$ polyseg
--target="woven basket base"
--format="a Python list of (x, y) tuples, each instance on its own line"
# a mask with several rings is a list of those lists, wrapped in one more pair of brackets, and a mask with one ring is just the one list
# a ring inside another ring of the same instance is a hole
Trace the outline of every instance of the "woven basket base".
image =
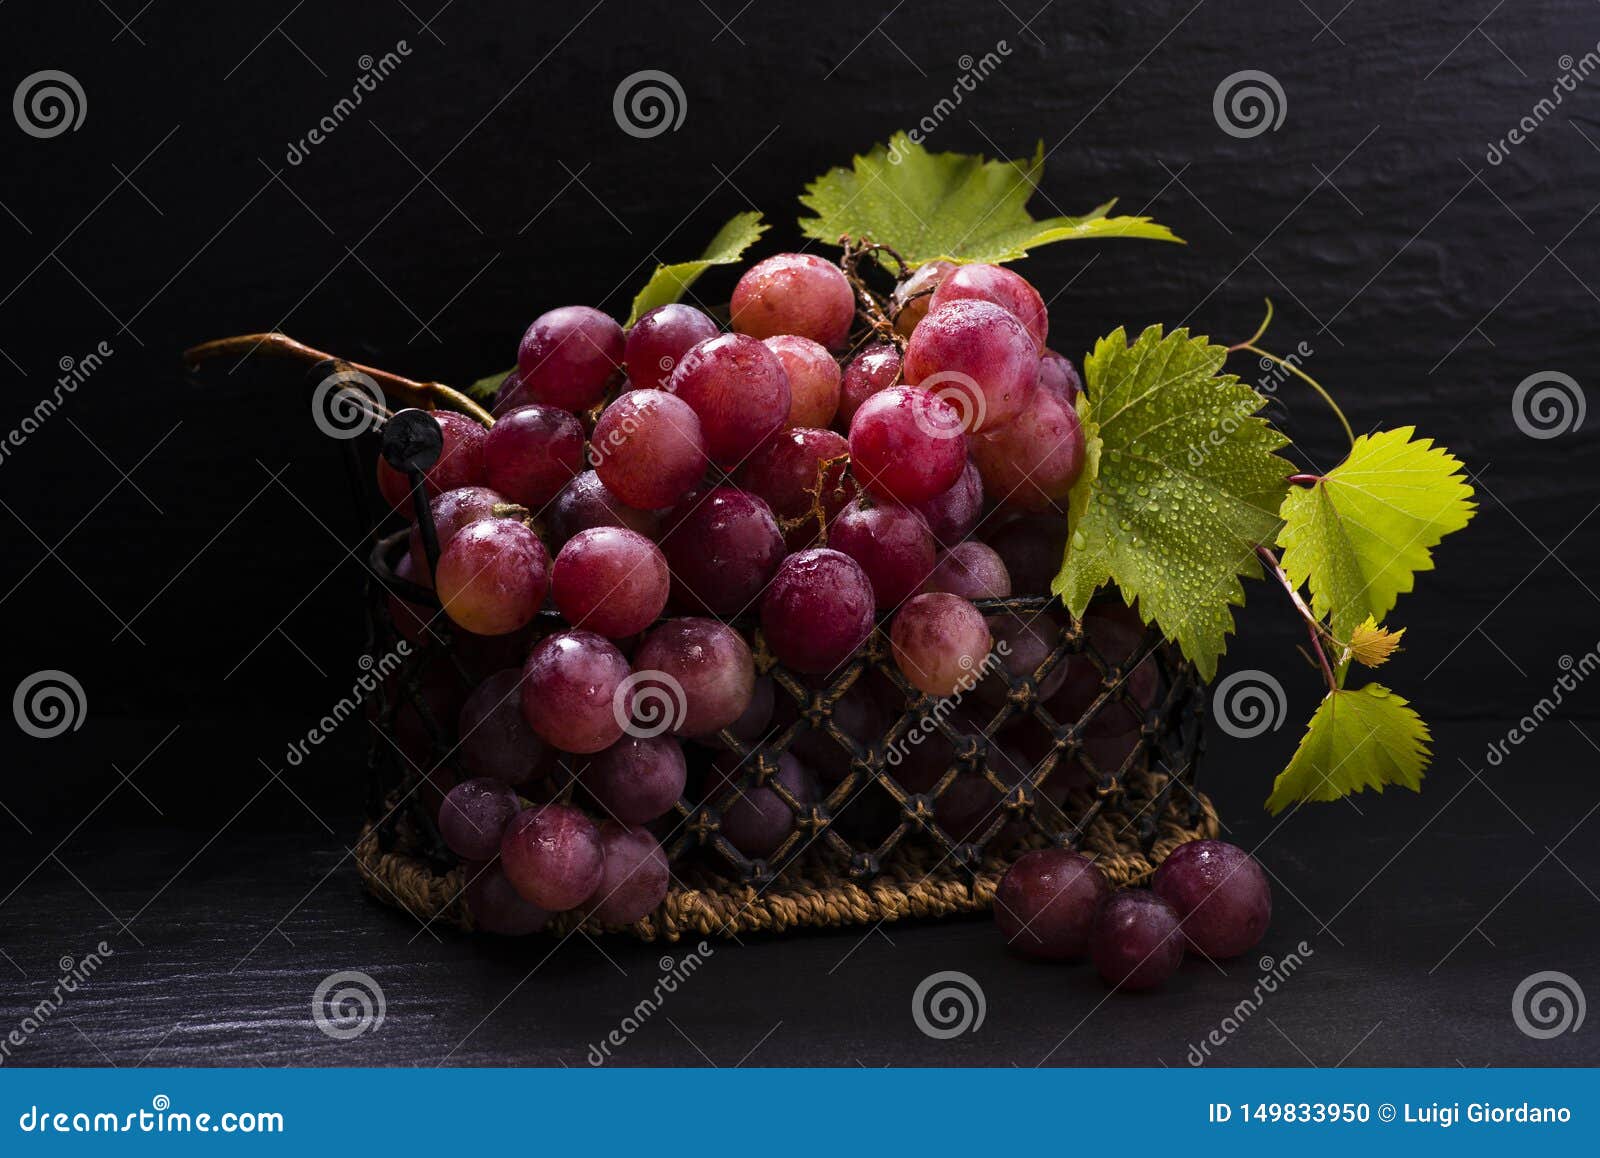
[[(827, 864), (804, 858), (764, 886), (729, 880), (697, 868), (676, 869), (664, 903), (649, 916), (630, 926), (583, 925), (589, 932), (628, 932), (645, 941), (783, 931), (799, 927), (833, 927), (987, 911), (998, 884), (1008, 866), (1027, 846), (1014, 847), (1008, 856), (987, 858), (974, 878), (927, 848), (913, 845), (899, 849), (877, 879), (860, 885)], [(1080, 850), (1092, 856), (1113, 887), (1143, 884), (1174, 847), (1191, 840), (1217, 837), (1220, 827), (1210, 799), (1196, 792), (1200, 815), (1189, 825), (1186, 805), (1169, 809), (1156, 826), (1156, 837), (1147, 854), (1137, 841), (1138, 810), (1128, 798), (1106, 804), (1079, 841)], [(357, 864), (369, 890), (386, 903), (402, 906), (423, 920), (438, 920), (469, 931), (473, 921), (461, 896), (468, 879), (462, 866), (442, 874), (425, 859), (404, 851), (405, 833), (400, 834), (399, 848), (384, 852), (373, 829), (368, 825), (356, 847)], [(558, 934), (582, 922), (577, 914), (560, 914), (549, 925)], [(1156, 789), (1165, 778), (1146, 775), (1147, 788)]]

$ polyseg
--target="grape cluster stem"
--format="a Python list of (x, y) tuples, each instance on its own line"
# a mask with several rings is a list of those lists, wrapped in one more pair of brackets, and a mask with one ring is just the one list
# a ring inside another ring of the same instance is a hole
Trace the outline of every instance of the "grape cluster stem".
[(906, 339), (897, 333), (885, 301), (869, 288), (859, 268), (862, 257), (884, 255), (895, 261), (902, 279), (911, 272), (911, 267), (899, 253), (889, 246), (864, 240), (859, 242), (844, 234), (839, 241), (842, 251), (840, 266), (860, 302), (860, 312), (873, 333), (880, 339), (893, 342), (903, 351), (906, 345)]

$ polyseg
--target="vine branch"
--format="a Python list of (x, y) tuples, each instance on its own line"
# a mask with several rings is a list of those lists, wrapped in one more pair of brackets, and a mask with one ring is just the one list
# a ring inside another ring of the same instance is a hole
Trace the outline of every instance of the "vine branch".
[(1257, 546), (1256, 553), (1285, 590), (1296, 611), (1306, 625), (1312, 650), (1330, 692), (1339, 690), (1331, 664), (1322, 645), (1321, 630), (1317, 620), (1295, 586), (1284, 572), (1277, 556), (1267, 546)]

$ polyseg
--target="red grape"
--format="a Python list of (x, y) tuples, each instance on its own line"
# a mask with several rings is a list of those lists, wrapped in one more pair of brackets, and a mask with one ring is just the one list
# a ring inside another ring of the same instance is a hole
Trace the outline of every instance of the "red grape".
[(1151, 891), (1140, 889), (1125, 889), (1115, 892), (1103, 905), (1093, 923), (1090, 940), (1092, 958), (1102, 978), (1115, 987), (1132, 991), (1157, 987), (1174, 974), (1182, 963), (1185, 945), (1177, 914), (1167, 902)]
[(690, 406), (699, 418), (707, 451), (714, 462), (732, 468), (785, 425), (791, 408), (791, 389), (782, 361), (758, 339), (742, 334), (723, 334), (695, 345), (682, 358), (670, 377), (667, 389)]
[[(741, 780), (755, 771), (750, 757), (744, 762), (736, 753), (726, 752), (717, 756), (708, 772), (702, 795), (703, 802), (721, 809), (720, 831), (741, 853), (751, 857), (768, 857), (779, 847), (794, 828), (796, 814), (773, 788), (762, 786), (737, 787)], [(778, 769), (774, 779), (801, 803), (809, 803), (817, 796), (810, 775), (793, 754), (785, 752), (778, 755)], [(724, 798), (731, 792), (735, 794), (724, 805)]]
[[(980, 700), (997, 707), (1008, 699), (1010, 691), (1001, 670), (1015, 681), (1031, 678), (1046, 658), (1060, 643), (1061, 624), (1049, 613), (1006, 613), (989, 617), (988, 622), (999, 662), (977, 687)], [(1046, 699), (1058, 690), (1066, 677), (1069, 659), (1063, 656), (1044, 678), (1037, 691), (1038, 698)]]
[(1075, 404), (1077, 395), (1082, 392), (1082, 384), (1078, 372), (1069, 359), (1052, 350), (1046, 349), (1041, 357), (1039, 383), (1040, 389), (1051, 392), (1067, 404)]
[(688, 617), (668, 620), (648, 633), (633, 654), (634, 675), (630, 677), (626, 705), (629, 717), (643, 726), (628, 729), (634, 734), (656, 734), (669, 729), (676, 735), (703, 736), (714, 733), (740, 719), (754, 694), (754, 660), (747, 644), (735, 629), (712, 619)]
[(521, 667), (498, 671), (483, 681), (466, 700), (460, 712), (458, 722), (459, 749), (463, 766), (479, 777), (490, 777), (515, 787), (527, 783), (533, 776), (545, 752), (543, 743), (527, 724), (521, 709)]
[(494, 934), (510, 936), (524, 936), (541, 930), (549, 920), (550, 914), (522, 898), (507, 879), (499, 861), (488, 864), (469, 864), (464, 866), (469, 878), (465, 891), (465, 902), (477, 930)]
[(519, 406), (530, 404), (533, 400), (527, 396), (523, 389), (517, 370), (513, 369), (503, 378), (494, 398), (491, 411), (495, 417)]
[[(819, 488), (824, 516), (830, 520), (858, 492), (854, 479), (847, 474), (848, 461), (838, 461), (824, 472), (823, 461), (848, 459), (849, 447), (844, 437), (830, 430), (798, 428), (781, 431), (756, 451), (746, 462), (739, 477), (742, 487), (764, 500), (779, 519), (786, 521), (800, 520), (812, 512), (814, 499), (810, 492)], [(813, 544), (822, 528), (814, 516), (799, 523), (785, 533), (785, 543), (789, 550), (800, 550)]]
[(1068, 525), (1065, 518), (1040, 516), (1012, 519), (987, 534), (987, 540), (1004, 562), (1011, 577), (1014, 592), (1021, 594), (1048, 595), (1053, 580), (1063, 565), (1068, 536)]
[(524, 669), (522, 708), (530, 727), (548, 744), (567, 752), (583, 754), (598, 752), (616, 742), (623, 735), (625, 718), (614, 702), (629, 673), (628, 662), (613, 644), (591, 631), (569, 631), (548, 637), (531, 652)]
[(967, 299), (934, 308), (917, 328), (906, 350), (903, 373), (907, 383), (923, 386), (950, 402), (959, 411), (961, 428), (974, 433), (1003, 426), (1021, 414), (1036, 390), (1039, 373), (1039, 351), (1023, 324), (1009, 312), (989, 302)]
[[(773, 720), (776, 702), (775, 684), (771, 676), (758, 676), (754, 682), (752, 694), (749, 704), (739, 718), (727, 725), (724, 731), (730, 732), (742, 743), (752, 746), (761, 741), (773, 728)], [(696, 738), (700, 744), (714, 747), (726, 747), (718, 734)]]
[(764, 339), (764, 344), (772, 351), (784, 368), (790, 385), (791, 403), (785, 427), (826, 427), (833, 419), (839, 403), (841, 383), (841, 371), (838, 363), (825, 347), (809, 339), (793, 335), (779, 335)]
[(600, 880), (587, 907), (587, 916), (601, 924), (614, 925), (632, 924), (653, 912), (666, 897), (670, 876), (667, 858), (654, 836), (642, 828), (632, 828), (607, 820), (599, 826), (599, 838), (603, 856), (603, 867)]
[(957, 480), (949, 489), (934, 497), (913, 506), (923, 516), (936, 540), (945, 547), (952, 548), (964, 540), (976, 527), (982, 515), (984, 499), (984, 487), (977, 467), (969, 458)]
[(1085, 456), (1084, 439), (1075, 409), (1049, 390), (1037, 390), (1022, 414), (1014, 421), (994, 431), (976, 435), (971, 441), (971, 454), (981, 473), (986, 494), (1001, 504), (1041, 513), (1053, 507), (1065, 512), (1068, 495), (1081, 473)]
[(732, 617), (745, 611), (760, 595), (785, 554), (784, 538), (770, 508), (763, 500), (745, 490), (727, 486), (713, 488), (702, 496), (694, 492), (665, 519), (670, 528), (661, 541), (671, 572), (675, 605), (688, 610)]
[(940, 495), (958, 482), (967, 461), (967, 447), (960, 416), (950, 404), (914, 386), (897, 386), (870, 396), (860, 407), (851, 423), (849, 442), (853, 472), (860, 483), (874, 493), (908, 505), (919, 504)]
[(672, 371), (687, 350), (699, 342), (716, 336), (719, 331), (715, 321), (698, 309), (682, 303), (672, 303), (649, 310), (639, 318), (628, 332), (625, 344), (624, 361), (631, 388), (664, 389)]
[(1090, 859), (1080, 854), (1053, 848), (1026, 853), (1011, 866), (997, 887), (994, 903), (995, 923), (1013, 951), (1028, 957), (1054, 960), (1082, 958), (1088, 951), (1093, 920), (1109, 889), (1103, 875)]
[(682, 748), (677, 740), (664, 736), (625, 736), (616, 743), (595, 755), (582, 767), (580, 775), (583, 785), (613, 818), (627, 824), (647, 823), (667, 814), (682, 796), (686, 778), (686, 765)]
[[(430, 501), (430, 512), (437, 539), (438, 550), (441, 554), (461, 528), (480, 519), (492, 517), (495, 506), (507, 501), (503, 495), (487, 487), (469, 486), (444, 492)], [(419, 526), (414, 523), (409, 535), (408, 546), (410, 558), (421, 574), (428, 574), (427, 557)]]
[(607, 489), (628, 506), (644, 510), (655, 510), (672, 505), (699, 481), (708, 466), (706, 442), (699, 418), (687, 402), (671, 393), (650, 389), (636, 389), (616, 399), (601, 415), (590, 442), (594, 470)]
[(1264, 870), (1248, 852), (1234, 845), (1216, 840), (1197, 840), (1179, 846), (1158, 866), (1151, 885), (1155, 893), (1169, 903), (1181, 919), (1181, 928), (1190, 946), (1198, 953), (1215, 959), (1238, 956), (1255, 946), (1265, 934), (1271, 915), (1271, 890)]
[(1011, 582), (1003, 561), (993, 549), (976, 541), (959, 542), (940, 556), (922, 589), (927, 592), (945, 592), (969, 600), (1006, 598), (1011, 594)]
[(659, 536), (659, 515), (653, 511), (642, 510), (629, 506), (606, 487), (596, 472), (590, 470), (580, 474), (569, 482), (557, 496), (547, 512), (547, 523), (552, 544), (558, 548), (579, 532), (595, 527), (606, 526), (624, 527), (653, 540)]
[(576, 412), (586, 410), (600, 400), (623, 358), (625, 341), (621, 326), (602, 312), (586, 306), (565, 306), (543, 314), (532, 323), (522, 338), (518, 352), (518, 373), (522, 383), (522, 392), (529, 400)]
[(902, 361), (900, 350), (895, 344), (879, 342), (866, 346), (846, 366), (841, 377), (839, 404), (836, 417), (847, 430), (856, 412), (867, 398), (894, 385), (899, 381)]
[(506, 877), (524, 899), (550, 912), (563, 912), (583, 904), (594, 894), (602, 878), (604, 855), (598, 830), (592, 821), (580, 810), (572, 806), (552, 803), (519, 812), (506, 827), (501, 846), (501, 861)]
[(482, 635), (503, 635), (517, 630), (531, 621), (543, 603), (548, 586), (549, 560), (542, 542), (532, 530), (516, 520), (491, 518), (471, 523), (456, 534), (439, 559), (435, 587), (447, 616), (461, 628)]
[[(424, 492), (430, 498), (457, 488), (481, 485), (486, 481), (483, 448), (487, 433), (484, 427), (464, 416), (450, 411), (434, 411), (432, 416), (441, 429), (443, 444), (438, 460), (424, 472)], [(389, 505), (410, 519), (415, 517), (415, 510), (410, 498), (410, 483), (406, 476), (380, 457), (377, 464), (377, 481), (380, 492)]]
[[(1152, 656), (1144, 653), (1145, 628), (1132, 610), (1121, 604), (1103, 603), (1090, 607), (1082, 619), (1087, 641), (1108, 666), (1122, 668), (1138, 657), (1139, 661), (1123, 678), (1121, 685), (1139, 706), (1137, 711), (1118, 693), (1109, 697), (1085, 728), (1086, 736), (1109, 737), (1131, 732), (1143, 723), (1142, 713), (1154, 705), (1159, 689), (1159, 674)], [(1101, 692), (1105, 675), (1086, 654), (1069, 657), (1059, 694), (1046, 706), (1059, 722), (1079, 721)]]
[(644, 536), (621, 527), (595, 527), (575, 534), (559, 551), (552, 571), (551, 592), (558, 610), (569, 623), (614, 639), (635, 635), (655, 621), (664, 609), (670, 589), (670, 574), (662, 550)]
[(937, 310), (948, 303), (960, 300), (976, 300), (988, 302), (1005, 309), (1022, 323), (1040, 353), (1044, 352), (1048, 329), (1048, 316), (1045, 304), (1040, 294), (1025, 278), (1002, 266), (982, 263), (974, 263), (961, 266), (943, 278), (932, 295), (929, 310)]
[(438, 826), (445, 843), (459, 856), (468, 860), (488, 860), (498, 852), (503, 831), (520, 807), (516, 793), (502, 781), (485, 777), (463, 781), (449, 790), (438, 814)]
[(485, 440), (483, 453), (488, 484), (511, 500), (538, 511), (561, 491), (583, 468), (584, 431), (580, 423), (572, 413), (551, 406), (531, 405), (512, 410), (499, 417)]
[(830, 548), (813, 548), (786, 557), (762, 599), (761, 620), (765, 641), (779, 661), (796, 671), (813, 674), (826, 674), (847, 660), (870, 635), (873, 625), (874, 596), (869, 578), (853, 558)]
[[(864, 679), (859, 679), (832, 706), (830, 717), (832, 725), (863, 748), (868, 748), (881, 740), (890, 723), (886, 711), (866, 687)], [(852, 757), (850, 750), (828, 732), (808, 726), (797, 734), (791, 749), (807, 768), (815, 771), (826, 783), (835, 784), (849, 774)], [(796, 706), (789, 700), (784, 715), (792, 717)], [(816, 690), (821, 690), (825, 682), (818, 680)]]
[(924, 693), (936, 696), (948, 696), (963, 688), (970, 688), (979, 677), (979, 668), (990, 652), (992, 637), (981, 613), (968, 601), (946, 593), (934, 593), (914, 596), (897, 612), (890, 630), (891, 648), (897, 666), (910, 683)]
[(959, 267), (954, 262), (940, 259), (923, 264), (897, 286), (891, 298), (890, 306), (896, 332), (908, 339), (930, 308), (931, 297), (944, 278)]
[(787, 253), (769, 257), (747, 270), (737, 283), (731, 298), (732, 329), (759, 339), (788, 333), (808, 338), (834, 350), (846, 343), (855, 313), (855, 296), (840, 268), (810, 254)]
[[(995, 820), (1001, 816), (1002, 795), (983, 775), (962, 772), (934, 801), (934, 820), (950, 838), (958, 842), (976, 841), (981, 839)], [(1017, 835), (1017, 831), (1007, 832), (1004, 825), (996, 834), (993, 843), (1000, 844)]]
[(881, 609), (892, 609), (917, 592), (934, 567), (938, 547), (920, 514), (898, 504), (862, 496), (853, 501), (836, 516), (829, 529), (829, 545), (859, 562), (872, 584), (877, 605)]

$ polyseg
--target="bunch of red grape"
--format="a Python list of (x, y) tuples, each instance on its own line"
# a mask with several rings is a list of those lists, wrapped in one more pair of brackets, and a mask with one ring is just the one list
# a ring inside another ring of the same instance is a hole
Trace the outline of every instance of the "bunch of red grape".
[(996, 924), (1012, 949), (1023, 956), (1049, 960), (1091, 959), (1106, 982), (1119, 989), (1138, 990), (1159, 986), (1177, 971), (1186, 950), (1215, 960), (1244, 954), (1262, 939), (1271, 917), (1271, 891), (1263, 868), (1248, 852), (1220, 840), (1197, 840), (1178, 846), (1157, 869), (1150, 889), (1127, 888), (1112, 892), (1099, 868), (1086, 855), (1057, 849), (1029, 852), (1018, 859), (999, 882), (994, 905)]
[[(395, 573), (434, 592), (449, 624), (432, 622), (430, 610), (391, 596), (390, 611), (402, 635), (452, 634), (462, 659), (491, 674), (460, 704), (443, 681), (420, 688), (429, 715), (458, 724), (457, 761), (473, 779), (430, 778), (443, 840), (472, 867), (468, 904), (483, 929), (530, 932), (552, 912), (576, 909), (607, 924), (636, 921), (655, 909), (668, 889), (668, 863), (659, 843), (700, 751), (698, 799), (720, 810), (720, 832), (745, 856), (769, 857), (795, 827), (794, 811), (847, 771), (848, 757), (819, 732), (804, 736), (751, 788), (741, 747), (788, 723), (735, 620), (758, 620), (765, 647), (787, 670), (816, 687), (857, 652), (883, 617), (894, 660), (912, 688), (936, 698), (977, 687), (991, 704), (1007, 691), (982, 668), (997, 640), (1011, 679), (1029, 678), (1064, 630), (1057, 616), (984, 615), (973, 601), (1046, 591), (1066, 544), (1065, 500), (1083, 465), (1084, 445), (1073, 402), (1081, 385), (1071, 362), (1047, 348), (1048, 313), (1037, 290), (1003, 266), (930, 262), (905, 280), (852, 354), (858, 295), (843, 270), (811, 255), (782, 253), (747, 269), (731, 296), (731, 333), (694, 306), (673, 303), (648, 311), (629, 329), (584, 305), (556, 308), (532, 322), (495, 400), (492, 429), (453, 413), (436, 412), (444, 449), (423, 478), (439, 548), (433, 567), (418, 528)], [(907, 701), (886, 679), (838, 701), (832, 722), (870, 747)], [(1056, 666), (1037, 693), (1066, 721), (1100, 695), (1100, 671), (1077, 659)], [(1091, 642), (1111, 664), (1131, 658), (1143, 632), (1131, 611), (1115, 606), (1085, 620)], [(992, 783), (971, 774), (940, 819), (973, 832), (998, 804)], [(1088, 742), (1127, 738), (1142, 720), (1122, 703), (1106, 705)], [(406, 476), (380, 461), (378, 486), (395, 510), (414, 518)], [(525, 807), (519, 792), (556, 770), (578, 791)], [(1131, 696), (1147, 706), (1155, 697), (1154, 665), (1140, 664), (1127, 679)], [(567, 627), (541, 634), (536, 615), (553, 606)]]

